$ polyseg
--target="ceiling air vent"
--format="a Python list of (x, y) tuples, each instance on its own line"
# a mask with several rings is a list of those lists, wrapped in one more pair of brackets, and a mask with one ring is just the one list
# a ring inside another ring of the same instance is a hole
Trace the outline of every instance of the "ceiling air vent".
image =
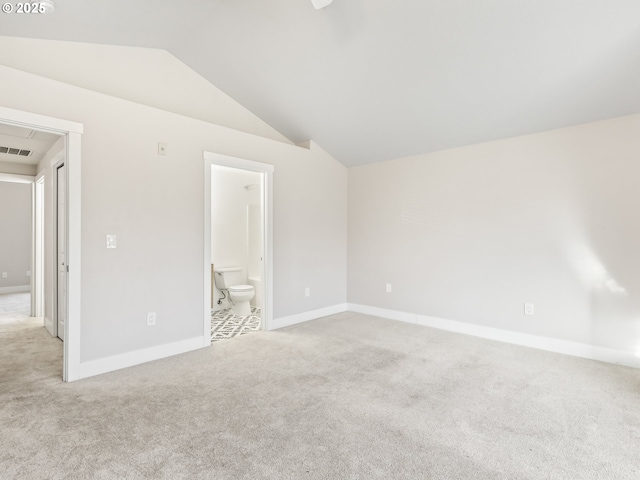
[(6, 154), (27, 157), (31, 155), (31, 150), (22, 149), (14, 148), (10, 147), (0, 146), (0, 154)]

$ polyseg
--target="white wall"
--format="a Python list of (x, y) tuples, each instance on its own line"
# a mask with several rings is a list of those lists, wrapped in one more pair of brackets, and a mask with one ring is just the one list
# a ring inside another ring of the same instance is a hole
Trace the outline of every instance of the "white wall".
[[(262, 209), (260, 204), (255, 204), (247, 206), (247, 233), (248, 237), (247, 260), (247, 274), (249, 278), (261, 280), (262, 268)], [(260, 186), (252, 187), (256, 194), (260, 196)]]
[[(640, 176), (640, 114), (602, 122), (358, 167), (349, 169), (349, 231), (348, 302), (550, 337), (629, 352), (640, 351), (640, 255), (640, 223), (638, 219), (638, 180)], [(535, 316), (523, 316), (524, 302), (535, 304)], [(386, 282), (392, 283), (392, 293), (385, 293)]]
[(0, 162), (0, 173), (14, 174), (23, 175), (34, 176), (36, 173), (36, 166), (34, 165), (22, 164), (10, 162)]
[[(73, 86), (3, 66), (0, 70), (3, 86), (0, 92), (0, 105), (78, 122), (85, 126), (82, 141), (82, 263), (81, 362), (203, 336), (204, 197), (203, 150), (274, 164), (274, 319), (346, 302), (346, 227), (347, 169), (315, 145), (307, 149), (255, 136)], [(117, 234), (119, 248), (106, 250), (105, 234)], [(157, 311), (157, 326), (146, 327), (146, 313)], [(156, 150), (159, 140), (168, 144), (168, 156), (159, 156)], [(304, 298), (303, 287), (312, 285), (312, 297)]]
[(26, 273), (31, 270), (31, 218), (32, 188), (31, 184), (0, 181), (0, 272), (6, 272), (8, 276), (4, 279), (0, 273), (0, 292), (8, 287), (14, 287), (25, 286), (28, 292), (31, 278)]
[(0, 64), (73, 85), (224, 126), (287, 143), (292, 143), (269, 125), (184, 64), (166, 50), (145, 48), (0, 36)]
[[(212, 166), (211, 194), (212, 202), (211, 217), (211, 260), (216, 269), (228, 267), (241, 267), (243, 271), (243, 276), (246, 280), (248, 274), (248, 235), (247, 206), (252, 205), (260, 205), (260, 188), (244, 189), (246, 185), (260, 183), (260, 174), (216, 166)], [(218, 299), (222, 297), (216, 289), (214, 297), (214, 308), (216, 308)], [(225, 308), (229, 306), (227, 300), (219, 308)]]

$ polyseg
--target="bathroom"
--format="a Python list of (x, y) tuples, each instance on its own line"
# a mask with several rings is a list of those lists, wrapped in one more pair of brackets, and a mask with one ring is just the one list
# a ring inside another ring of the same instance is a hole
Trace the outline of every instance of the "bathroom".
[(261, 311), (263, 302), (262, 257), (263, 234), (262, 229), (262, 174), (244, 170), (213, 165), (211, 172), (211, 242), (212, 300), (211, 307), (212, 341), (224, 339), (256, 331), (261, 329)]

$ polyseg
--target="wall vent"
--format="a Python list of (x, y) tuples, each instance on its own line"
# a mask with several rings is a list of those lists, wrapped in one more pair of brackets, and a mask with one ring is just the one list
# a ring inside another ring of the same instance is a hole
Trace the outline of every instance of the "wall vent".
[(0, 154), (4, 154), (15, 155), (19, 156), (26, 157), (30, 156), (32, 152), (31, 150), (22, 149), (3, 146), (0, 146)]

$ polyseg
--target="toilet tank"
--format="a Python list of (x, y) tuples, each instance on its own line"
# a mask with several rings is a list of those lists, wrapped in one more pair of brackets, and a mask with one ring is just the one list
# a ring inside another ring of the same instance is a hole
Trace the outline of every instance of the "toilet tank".
[(241, 267), (227, 267), (225, 268), (220, 268), (214, 271), (214, 280), (215, 284), (218, 289), (226, 289), (231, 286), (243, 284), (243, 271)]

